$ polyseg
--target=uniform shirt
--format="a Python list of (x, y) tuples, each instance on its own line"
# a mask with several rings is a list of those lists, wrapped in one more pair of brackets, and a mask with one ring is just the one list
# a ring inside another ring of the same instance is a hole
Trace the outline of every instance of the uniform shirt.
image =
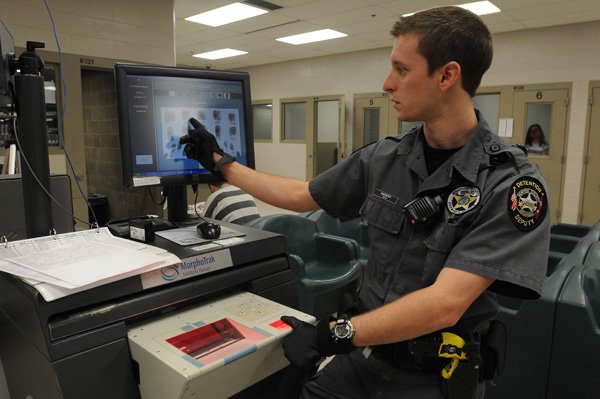
[(203, 216), (210, 218), (216, 219), (231, 223), (240, 224), (245, 224), (261, 216), (260, 215), (253, 197), (248, 194), (237, 187), (232, 185), (228, 185), (211, 194), (205, 202)]
[[(517, 297), (534, 298), (539, 296), (545, 276), (549, 244), (550, 216), (546, 217), (548, 202), (544, 180), (520, 148), (511, 146), (490, 131), (482, 116), (477, 112), (479, 123), (467, 143), (429, 176), (423, 151), (424, 139), (422, 127), (396, 137), (389, 137), (363, 148), (310, 182), (309, 189), (315, 201), (328, 213), (343, 220), (360, 216), (367, 221), (371, 245), (371, 251), (359, 297), (364, 310), (373, 309), (433, 283), (443, 267), (449, 267), (496, 279), (492, 286), (471, 305), (456, 326), (457, 331), (471, 332), (484, 331), (497, 312), (498, 306), (493, 291)], [(430, 223), (413, 225), (402, 209), (407, 203), (421, 196), (438, 197), (441, 209)]]

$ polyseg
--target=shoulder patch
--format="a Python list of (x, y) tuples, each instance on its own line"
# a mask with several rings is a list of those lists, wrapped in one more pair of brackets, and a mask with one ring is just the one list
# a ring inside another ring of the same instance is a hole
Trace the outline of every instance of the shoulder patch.
[(532, 231), (540, 225), (546, 216), (548, 205), (547, 195), (544, 187), (538, 180), (532, 177), (520, 177), (512, 183), (507, 196), (507, 209), (509, 217), (518, 229), (522, 231)]

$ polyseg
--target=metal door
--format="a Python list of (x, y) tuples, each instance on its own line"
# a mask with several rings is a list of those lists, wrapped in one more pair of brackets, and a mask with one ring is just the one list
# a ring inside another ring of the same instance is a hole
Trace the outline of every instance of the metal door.
[(590, 108), (590, 120), (587, 141), (584, 151), (584, 170), (583, 187), (582, 204), (579, 223), (585, 225), (595, 225), (600, 219), (600, 87), (593, 87)]
[(549, 187), (550, 207), (552, 218), (552, 223), (558, 223), (561, 216), (560, 212), (562, 204), (562, 192), (564, 181), (565, 148), (568, 101), (569, 89), (527, 89), (514, 91), (514, 132), (511, 140), (513, 144), (523, 144), (528, 148), (529, 158), (545, 178)]

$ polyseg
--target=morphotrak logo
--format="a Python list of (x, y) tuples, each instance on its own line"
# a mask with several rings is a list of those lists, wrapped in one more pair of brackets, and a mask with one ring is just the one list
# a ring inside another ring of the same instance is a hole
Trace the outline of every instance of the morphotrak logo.
[(208, 255), (206, 256), (202, 256), (190, 261), (182, 260), (181, 265), (182, 269), (187, 271), (188, 270), (194, 270), (216, 263), (215, 255)]
[(170, 265), (172, 266), (163, 267), (161, 270), (161, 277), (166, 281), (172, 281), (176, 279), (179, 275), (179, 271), (177, 267), (178, 266)]

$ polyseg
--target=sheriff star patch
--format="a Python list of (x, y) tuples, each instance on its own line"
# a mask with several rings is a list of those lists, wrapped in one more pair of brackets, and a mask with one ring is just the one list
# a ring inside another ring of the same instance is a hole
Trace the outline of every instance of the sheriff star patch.
[(511, 186), (508, 194), (507, 203), (507, 209), (509, 217), (516, 226), (522, 231), (531, 231), (538, 227), (544, 219), (548, 208), (548, 201), (546, 192), (543, 185), (537, 179), (530, 177), (521, 177), (514, 181)]
[(462, 214), (474, 208), (478, 205), (481, 196), (478, 188), (474, 187), (460, 187), (453, 190), (448, 197), (447, 202), (447, 207), (450, 212), (454, 214)]

